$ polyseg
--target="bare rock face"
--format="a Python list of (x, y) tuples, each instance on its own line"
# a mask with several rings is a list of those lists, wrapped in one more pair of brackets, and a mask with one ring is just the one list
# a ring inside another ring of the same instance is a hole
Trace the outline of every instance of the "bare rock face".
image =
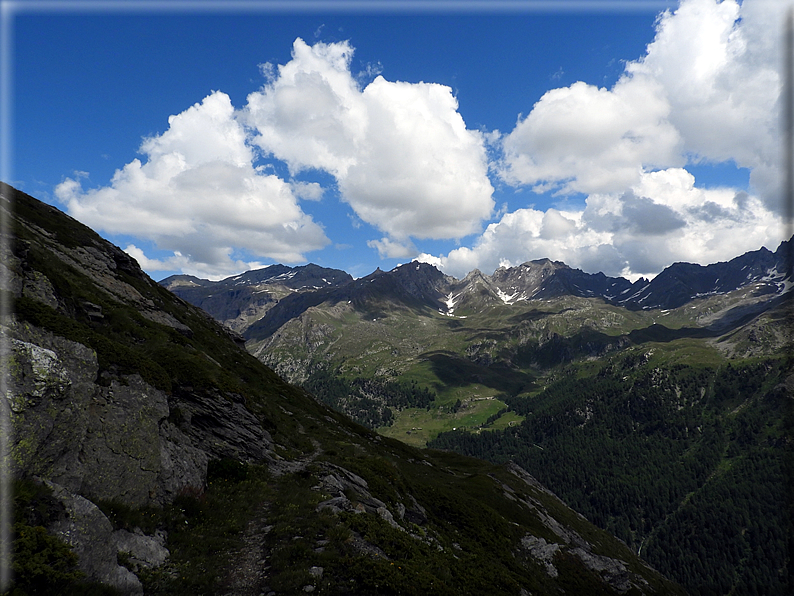
[(98, 366), (95, 353), (87, 347), (32, 326), (13, 323), (6, 331), (11, 335), (8, 365), (8, 399), (13, 429), (10, 448), (12, 469), (16, 475), (44, 479), (65, 509), (67, 515), (50, 525), (47, 531), (62, 538), (78, 554), (81, 570), (92, 580), (116, 587), (122, 594), (137, 595), (143, 591), (136, 575), (116, 562), (118, 553), (126, 553), (134, 569), (158, 566), (168, 557), (163, 540), (114, 529), (93, 501), (110, 499), (134, 507), (169, 503), (184, 490), (202, 491), (206, 484), (208, 460), (226, 456), (245, 461), (263, 460), (273, 445), (269, 435), (243, 404), (224, 397), (192, 393), (169, 399), (165, 393), (148, 385), (137, 374), (111, 380), (107, 387), (98, 383)]
[(136, 375), (126, 378), (127, 386), (114, 380), (109, 387), (96, 391), (90, 406), (89, 422), (82, 450), (82, 459), (89, 474), (84, 475), (80, 489), (82, 493), (104, 499), (114, 498), (136, 506), (159, 501), (162, 493), (158, 486), (160, 471), (160, 424), (168, 415), (167, 401), (164, 394), (148, 386)]
[(66, 518), (56, 521), (48, 530), (61, 538), (73, 548), (79, 559), (79, 566), (88, 578), (114, 587), (126, 596), (137, 596), (143, 594), (142, 586), (136, 575), (118, 564), (118, 550), (112, 537), (113, 529), (110, 522), (94, 503), (83, 497), (72, 493), (60, 485), (47, 481), (46, 484), (52, 489), (54, 497), (63, 503), (68, 514)]
[(73, 492), (95, 499), (118, 500), (131, 506), (158, 505), (170, 501), (184, 487), (204, 488), (208, 454), (193, 446), (190, 439), (167, 424), (169, 409), (166, 394), (144, 383), (137, 374), (114, 381), (107, 387), (96, 384), (98, 367), (95, 354), (87, 347), (32, 327), (16, 325), (13, 331), (9, 386), (13, 431), (11, 446), (13, 468), (17, 474), (46, 478)]
[(47, 478), (72, 490), (78, 490), (84, 475), (84, 467), (74, 446), (84, 443), (89, 424), (88, 412), (95, 388), (94, 383), (98, 369), (95, 354), (84, 346), (27, 326), (12, 327), (11, 350), (7, 377), (13, 431), (11, 444), (12, 468), (15, 472)]
[(543, 538), (533, 536), (528, 534), (522, 538), (521, 543), (523, 547), (527, 549), (533, 558), (543, 563), (547, 572), (550, 577), (558, 577), (558, 572), (556, 568), (553, 564), (554, 555), (560, 550), (560, 545), (556, 543), (549, 543)]
[(171, 397), (147, 384), (137, 375), (126, 376), (105, 386), (97, 384), (97, 357), (89, 348), (28, 325), (14, 325), (11, 342), (12, 354), (9, 369), (9, 398), (14, 433), (11, 445), (12, 465), (16, 473), (46, 478), (74, 492), (96, 499), (118, 500), (131, 506), (160, 505), (171, 501), (179, 492), (188, 488), (202, 491), (205, 484), (207, 464), (210, 459), (231, 458), (241, 461), (263, 461), (272, 449), (272, 439), (256, 417), (234, 395), (228, 396), (181, 391), (178, 397)]
[(161, 422), (160, 429), (160, 464), (158, 480), (158, 488), (164, 502), (171, 502), (186, 487), (202, 487), (205, 482), (209, 455), (204, 451), (194, 446), (188, 438), (175, 426), (166, 420)]
[(272, 449), (272, 439), (252, 413), (246, 409), (240, 397), (181, 390), (171, 397), (144, 382), (136, 373), (100, 383), (96, 354), (89, 347), (27, 324), (12, 323), (3, 330), (10, 336), (6, 397), (11, 415), (11, 466), (15, 475), (42, 479), (53, 491), (53, 496), (62, 503), (67, 514), (50, 524), (47, 531), (60, 537), (73, 548), (88, 579), (114, 586), (123, 594), (136, 595), (143, 593), (136, 574), (117, 564), (118, 553), (125, 553), (134, 570), (161, 565), (168, 556), (162, 539), (113, 529), (110, 522), (94, 503), (103, 500), (120, 502), (132, 507), (167, 504), (184, 491), (201, 493), (206, 485), (208, 461), (225, 457), (243, 461), (261, 461), (267, 459)]
[(161, 531), (156, 532), (154, 536), (148, 536), (138, 529), (134, 533), (121, 529), (113, 532), (111, 538), (117, 552), (126, 555), (127, 563), (135, 571), (145, 568), (155, 568), (163, 564), (168, 558), (170, 553), (165, 546), (165, 534)]
[[(604, 582), (623, 595), (633, 589), (643, 594), (648, 582), (640, 575), (630, 572), (623, 561), (593, 552), (594, 547), (576, 532), (561, 525), (539, 502), (540, 501), (523, 501), (526, 505), (534, 509), (542, 523), (557, 536), (558, 541), (548, 541), (543, 538), (528, 534), (521, 539), (521, 546), (535, 560), (544, 566), (547, 574), (554, 579), (559, 573), (555, 565), (555, 557), (560, 553), (567, 553), (579, 559), (585, 567), (599, 575)], [(510, 471), (528, 485), (540, 490), (558, 500), (555, 495), (540, 485), (537, 480), (524, 470), (512, 462), (508, 467)]]
[(260, 421), (242, 404), (242, 397), (235, 394), (222, 395), (218, 392), (206, 393), (183, 389), (177, 392), (178, 397), (172, 400), (172, 418), (177, 419), (178, 430), (190, 439), (192, 445), (205, 452), (213, 458), (231, 458), (240, 461), (257, 461), (265, 459), (272, 449), (273, 443), (270, 434), (262, 428)]

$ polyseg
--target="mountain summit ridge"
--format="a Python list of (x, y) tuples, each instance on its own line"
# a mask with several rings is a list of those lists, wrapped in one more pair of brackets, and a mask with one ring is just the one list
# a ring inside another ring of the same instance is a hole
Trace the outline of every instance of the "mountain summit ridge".
[(755, 284), (755, 294), (778, 294), (789, 288), (792, 279), (785, 262), (791, 241), (783, 241), (774, 252), (763, 247), (726, 261), (704, 265), (676, 261), (650, 280), (643, 278), (632, 282), (622, 277), (610, 277), (601, 272), (589, 273), (548, 258), (530, 260), (517, 266), (497, 268), (491, 276), (475, 268), (461, 280), (445, 274), (432, 264), (414, 261), (400, 265), (389, 271), (377, 270), (364, 277), (355, 279), (344, 271), (326, 268), (313, 264), (297, 267), (274, 265), (236, 275), (216, 282), (183, 275), (170, 276), (158, 282), (187, 301), (204, 309), (217, 319), (249, 339), (266, 337), (285, 322), (324, 302), (348, 302), (359, 306), (386, 301), (416, 308), (427, 308), (451, 315), (480, 310), (498, 305), (511, 305), (566, 296), (601, 299), (608, 303), (634, 310), (675, 309), (699, 298), (726, 293)]

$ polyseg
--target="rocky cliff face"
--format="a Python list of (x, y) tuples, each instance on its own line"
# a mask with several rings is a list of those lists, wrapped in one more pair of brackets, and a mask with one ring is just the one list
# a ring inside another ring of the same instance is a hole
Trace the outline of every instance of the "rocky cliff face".
[[(40, 556), (26, 536), (48, 536), (69, 546), (85, 578), (127, 594), (148, 594), (389, 593), (411, 590), (442, 594), (607, 593), (681, 593), (680, 589), (652, 571), (619, 542), (589, 524), (517, 467), (500, 467), (449, 454), (420, 451), (376, 435), (315, 402), (308, 394), (287, 384), (242, 349), (221, 325), (150, 280), (130, 257), (58, 211), (4, 185), (0, 204), (12, 226), (1, 264), (16, 311), (2, 320), (8, 393), (3, 397), (13, 430), (10, 443), (11, 465), (16, 482), (38, 487), (18, 515), (16, 546)], [(70, 575), (61, 575), (64, 581), (39, 589), (79, 593)], [(429, 274), (427, 283), (409, 286), (408, 293), (424, 295), (435, 278)]]
[[(166, 391), (144, 380), (132, 367), (124, 367), (119, 345), (105, 345), (97, 331), (114, 324), (106, 320), (125, 310), (136, 313), (150, 326), (188, 339), (194, 335), (193, 329), (156, 305), (145, 289), (156, 287), (126, 254), (70, 221), (84, 237), (85, 244), (70, 246), (68, 231), (54, 232), (38, 224), (67, 218), (52, 208), (17, 194), (17, 214), (10, 210), (7, 186), (1, 206), (14, 225), (15, 238), (5, 238), (2, 262), (8, 291), (14, 296), (21, 315), (2, 321), (9, 351), (5, 365), (11, 424), (10, 461), (13, 475), (45, 481), (68, 514), (50, 527), (80, 553), (81, 568), (91, 578), (117, 587), (128, 593), (141, 593), (141, 584), (134, 575), (117, 563), (117, 550), (143, 552), (143, 561), (155, 564), (164, 560), (163, 536), (139, 536), (121, 538), (95, 503), (115, 501), (130, 507), (161, 506), (183, 493), (201, 493), (206, 485), (208, 460), (230, 457), (242, 461), (266, 461), (273, 444), (261, 421), (245, 407), (240, 394), (181, 386)], [(80, 296), (62, 279), (66, 276), (79, 279), (84, 295)], [(98, 355), (97, 347), (111, 352)], [(63, 335), (83, 338), (78, 342)]]
[(191, 441), (175, 426), (168, 421), (169, 409), (166, 394), (143, 382), (136, 374), (121, 381), (115, 379), (107, 386), (96, 385), (98, 367), (96, 355), (87, 347), (29, 325), (15, 324), (10, 327), (12, 354), (10, 374), (15, 439), (12, 448), (13, 463), (19, 472), (46, 478), (74, 493), (87, 494), (99, 499), (117, 499), (134, 506), (163, 503), (187, 486), (202, 488), (206, 474), (207, 454), (193, 446)]

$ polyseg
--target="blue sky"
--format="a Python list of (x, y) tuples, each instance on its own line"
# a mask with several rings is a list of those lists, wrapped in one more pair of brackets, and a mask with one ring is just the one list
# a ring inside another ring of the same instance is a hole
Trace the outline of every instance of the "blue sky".
[(490, 274), (495, 268), (546, 256), (589, 271), (631, 277), (652, 276), (674, 261), (716, 262), (765, 245), (773, 250), (783, 237), (780, 200), (780, 35), (784, 2), (762, 0), (605, 3), (509, 3), (489, 12), (471, 3), (417, 4), (410, 10), (385, 9), (377, 3), (317, 3), (298, 11), (268, 2), (239, 3), (234, 11), (215, 3), (130, 3), (125, 11), (108, 3), (36, 2), (3, 3), (12, 41), (5, 46), (14, 69), (10, 85), (12, 117), (10, 184), (69, 213), (132, 254), (155, 280), (180, 271), (214, 279), (277, 262), (293, 265), (313, 262), (362, 276), (418, 257), (459, 278), (476, 267)]

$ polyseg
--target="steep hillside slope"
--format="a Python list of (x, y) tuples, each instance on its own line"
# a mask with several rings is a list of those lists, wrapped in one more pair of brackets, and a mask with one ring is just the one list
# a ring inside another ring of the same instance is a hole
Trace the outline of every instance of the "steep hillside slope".
[(526, 417), (519, 426), (485, 432), (450, 432), (440, 434), (430, 445), (488, 459), (519, 463), (600, 526), (609, 529), (661, 571), (680, 582), (693, 594), (787, 594), (790, 588), (788, 535), (792, 526), (790, 486), (786, 479), (791, 472), (792, 397), (794, 388), (791, 360), (784, 356), (738, 360), (727, 363), (705, 361), (695, 345), (675, 351), (656, 345), (627, 350), (604, 361), (557, 370), (543, 391), (528, 397), (503, 397), (514, 412)]
[(248, 350), (290, 379), (303, 385), (326, 403), (385, 435), (419, 446), (432, 445), (501, 462), (518, 462), (555, 491), (694, 593), (786, 593), (788, 557), (784, 529), (791, 526), (784, 479), (791, 426), (791, 275), (786, 260), (790, 242), (784, 242), (773, 252), (762, 248), (725, 263), (704, 266), (676, 263), (648, 283), (586, 274), (554, 261), (538, 260), (487, 275), (475, 270), (463, 280), (450, 279), (429, 266), (411, 263), (314, 296), (311, 303), (288, 299), (248, 330)]
[(2, 260), (16, 312), (2, 323), (12, 351), (6, 364), (10, 393), (6, 398), (13, 427), (11, 462), (15, 477), (15, 593), (225, 594), (300, 593), (338, 594), (617, 594), (684, 593), (638, 559), (625, 545), (588, 523), (516, 465), (495, 465), (449, 453), (418, 450), (371, 432), (319, 403), (303, 390), (290, 386), (240, 348), (226, 329), (149, 279), (129, 256), (55, 209), (3, 185), (0, 206), (7, 212), (14, 238)]

